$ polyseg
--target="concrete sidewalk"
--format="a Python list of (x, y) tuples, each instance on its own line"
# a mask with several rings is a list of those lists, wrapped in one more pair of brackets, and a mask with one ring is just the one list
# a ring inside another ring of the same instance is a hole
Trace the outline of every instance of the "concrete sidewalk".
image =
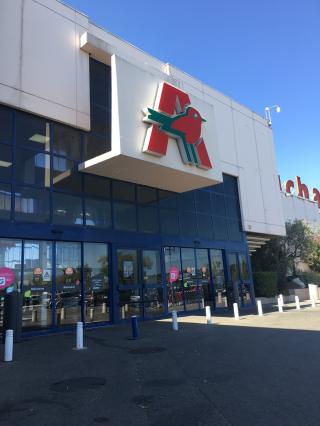
[(140, 323), (141, 340), (130, 341), (130, 323), (85, 331), (85, 344), (88, 350), (74, 351), (75, 335), (71, 333), (31, 338), (14, 346), (15, 361), (11, 363), (0, 362), (1, 391), (0, 396), (0, 425), (92, 425), (96, 424), (154, 426), (221, 425), (316, 425), (320, 423), (319, 403), (320, 397), (319, 383), (320, 371), (320, 308), (307, 308), (297, 311), (288, 308), (283, 314), (272, 312), (262, 317), (246, 314), (238, 321), (226, 316), (214, 317), (215, 325), (206, 325), (204, 316), (193, 316), (181, 318), (179, 332), (173, 332), (169, 320)]

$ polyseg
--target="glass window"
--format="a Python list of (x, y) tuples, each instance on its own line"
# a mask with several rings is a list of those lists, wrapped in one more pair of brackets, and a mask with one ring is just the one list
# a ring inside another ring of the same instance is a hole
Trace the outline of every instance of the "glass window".
[(91, 103), (93, 103), (104, 106), (106, 108), (111, 108), (111, 67), (107, 65), (95, 60), (90, 57), (90, 91)]
[(199, 212), (210, 213), (212, 208), (211, 207), (211, 194), (209, 191), (199, 190), (195, 192), (196, 202), (196, 206), (197, 212)]
[(198, 290), (196, 273), (195, 256), (194, 249), (190, 248), (182, 248), (181, 251), (182, 260), (183, 276), (183, 282), (185, 298), (186, 310), (192, 310), (199, 309), (199, 295)]
[(192, 211), (192, 213), (195, 209), (195, 193), (194, 191), (190, 191), (188, 192), (182, 193), (178, 195), (179, 208), (183, 210)]
[(12, 142), (13, 130), (13, 111), (9, 109), (2, 106), (0, 106), (0, 143), (10, 143)]
[(17, 181), (21, 183), (33, 184), (48, 187), (50, 187), (50, 156), (47, 154), (39, 153), (30, 150), (20, 149), (16, 149), (16, 160), (15, 173)]
[(213, 216), (214, 234), (215, 241), (216, 240), (228, 240), (228, 233), (227, 222), (226, 218), (223, 217)]
[(84, 158), (87, 160), (95, 157), (105, 153), (111, 150), (111, 135), (109, 139), (109, 137), (101, 136), (94, 134), (89, 133), (84, 136)]
[(179, 225), (177, 211), (175, 210), (164, 209), (160, 209), (160, 220), (161, 232), (164, 234), (173, 235), (177, 235), (179, 232)]
[(234, 219), (240, 220), (240, 210), (239, 203), (237, 198), (231, 197), (226, 196), (225, 198), (226, 206), (227, 216)]
[(60, 124), (54, 124), (54, 135), (53, 152), (59, 155), (73, 158), (75, 160), (81, 160), (81, 136), (80, 131), (71, 128)]
[(214, 193), (213, 195), (212, 193), (212, 200), (213, 206), (212, 211), (214, 215), (222, 216), (226, 216), (225, 201), (225, 199), (224, 195)]
[(23, 285), (23, 309), (22, 313), (23, 329), (30, 329), (45, 328), (51, 325), (52, 321), (51, 317), (53, 300), (52, 297), (52, 243), (45, 241), (25, 241), (24, 246), (24, 262)]
[(111, 227), (111, 207), (110, 202), (98, 199), (86, 198), (85, 203), (85, 210), (86, 226), (93, 226), (103, 228), (107, 228)]
[(223, 175), (224, 187), (224, 192), (227, 194), (233, 195), (238, 197), (238, 188), (237, 177), (236, 177), (229, 175), (225, 174)]
[(0, 219), (10, 219), (11, 203), (11, 185), (9, 184), (0, 183)]
[(9, 180), (11, 179), (12, 169), (12, 154), (11, 147), (6, 145), (0, 145), (0, 179)]
[(218, 184), (217, 184), (210, 187), (211, 190), (216, 193), (220, 193), (223, 194), (224, 192), (224, 184), (222, 183)]
[(141, 204), (156, 205), (157, 198), (157, 194), (156, 189), (142, 186), (138, 185), (137, 188), (137, 202)]
[(22, 241), (18, 240), (10, 239), (0, 239), (0, 329), (3, 324), (3, 312), (4, 300), (5, 294), (21, 288), (21, 261)]
[(222, 251), (217, 249), (210, 250), (211, 264), (211, 268), (213, 280), (215, 297), (215, 305), (217, 308), (222, 307), (228, 307), (227, 299), (227, 295), (225, 278)]
[(123, 290), (122, 288), (119, 292), (119, 299), (120, 319), (126, 319), (131, 318), (131, 316), (135, 315), (139, 317), (141, 313), (141, 297), (139, 289), (129, 289)]
[(239, 278), (239, 273), (236, 254), (233, 253), (228, 255), (229, 267), (230, 276), (233, 283), (234, 282), (238, 282)]
[[(4, 297), (5, 293), (8, 293), (14, 290), (20, 290), (21, 286), (21, 261), (22, 241), (13, 239), (0, 239), (0, 298)], [(0, 309), (1, 309), (2, 304), (1, 302)]]
[(158, 191), (159, 197), (159, 204), (161, 207), (170, 208), (176, 209), (177, 207), (177, 194), (168, 191), (160, 190)]
[(150, 207), (139, 207), (138, 210), (138, 214), (139, 230), (140, 232), (153, 233), (157, 233), (159, 230), (158, 217), (158, 213), (156, 208)]
[(208, 249), (196, 249), (197, 272), (198, 284), (198, 288), (200, 300), (200, 307), (203, 308), (208, 305), (212, 305), (211, 284), (209, 262)]
[(145, 288), (144, 291), (144, 307), (145, 317), (151, 318), (153, 317), (157, 317), (162, 315), (164, 311), (163, 300), (163, 288), (159, 286), (158, 287), (150, 288)]
[(77, 165), (72, 161), (62, 157), (53, 156), (53, 183), (54, 189), (60, 189), (72, 192), (82, 192), (82, 175), (77, 169)]
[(249, 281), (249, 273), (248, 268), (247, 257), (243, 254), (239, 254), (239, 263), (240, 267), (241, 275), (242, 280), (247, 281)]
[(166, 280), (167, 290), (168, 304), (168, 308), (169, 312), (174, 310), (179, 311), (184, 311), (184, 295), (182, 281), (181, 267), (180, 248), (176, 247), (164, 247), (165, 260)]
[(60, 326), (75, 324), (81, 320), (81, 244), (76, 242), (56, 242), (56, 301), (57, 325)]
[(15, 190), (15, 221), (23, 221), (45, 223), (49, 222), (49, 192), (44, 190), (19, 186)]
[(108, 251), (108, 247), (106, 244), (94, 243), (84, 243), (84, 266), (85, 288), (85, 306), (86, 322), (109, 321), (110, 317), (109, 281)]
[(91, 132), (98, 135), (102, 136), (108, 140), (112, 139), (111, 138), (111, 129), (110, 114), (110, 110), (107, 109), (103, 107), (101, 107), (96, 104), (91, 104)]
[(54, 193), (53, 196), (53, 221), (55, 224), (68, 225), (82, 225), (83, 223), (82, 203), (82, 199), (68, 194)]
[(104, 198), (110, 198), (111, 190), (111, 183), (110, 179), (98, 177), (98, 176), (84, 174), (84, 182), (85, 190), (86, 194), (93, 196), (96, 196)]
[(117, 200), (134, 202), (135, 200), (135, 188), (134, 184), (127, 182), (117, 181), (113, 181), (113, 198)]
[(142, 250), (143, 264), (143, 280), (144, 284), (161, 284), (161, 273), (160, 258), (160, 254), (158, 250)]
[(137, 250), (128, 249), (117, 249), (118, 275), (118, 281), (119, 285), (136, 284), (138, 283), (138, 278), (137, 255)]
[(16, 117), (16, 135), (17, 145), (23, 145), (27, 146), (36, 150), (46, 151), (50, 151), (50, 126), (48, 122), (44, 119), (37, 117), (33, 115), (21, 112), (17, 112)]
[(241, 223), (238, 221), (228, 220), (228, 225), (229, 239), (235, 241), (240, 241), (242, 240)]
[(197, 214), (198, 229), (198, 233), (199, 237), (205, 239), (210, 240), (214, 238), (213, 231), (213, 224), (211, 215)]
[(134, 204), (122, 203), (114, 203), (114, 225), (115, 229), (125, 231), (130, 231), (134, 232), (137, 228), (136, 217), (136, 208)]
[(193, 237), (197, 236), (197, 227), (196, 214), (193, 212), (180, 211), (180, 231), (182, 236), (185, 237)]

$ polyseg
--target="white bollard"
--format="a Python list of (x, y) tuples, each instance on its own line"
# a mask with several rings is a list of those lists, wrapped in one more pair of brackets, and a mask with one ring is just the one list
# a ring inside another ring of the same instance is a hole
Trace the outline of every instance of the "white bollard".
[(283, 313), (283, 306), (281, 300), (280, 296), (279, 298), (278, 296), (278, 306), (279, 312)]
[(313, 296), (311, 299), (311, 303), (313, 309), (314, 308), (316, 307), (316, 302)]
[(239, 312), (238, 305), (237, 303), (233, 303), (234, 318), (237, 320), (239, 320)]
[(102, 303), (102, 314), (105, 314), (106, 312), (106, 303)]
[(172, 328), (174, 331), (178, 331), (178, 324), (177, 311), (172, 311)]
[(263, 316), (263, 313), (262, 304), (261, 300), (258, 300), (257, 302), (258, 314), (259, 316)]
[(280, 301), (282, 306), (284, 306), (284, 303), (283, 296), (281, 293), (279, 296)]
[(5, 346), (4, 361), (7, 362), (11, 362), (13, 359), (13, 330), (6, 330), (5, 337)]
[(207, 324), (211, 324), (213, 323), (211, 315), (211, 311), (210, 306), (207, 306), (205, 307), (206, 315)]
[(90, 321), (93, 321), (94, 319), (94, 309), (92, 308), (91, 307), (89, 312), (90, 312), (89, 316), (90, 314)]
[(299, 310), (300, 310), (300, 303), (299, 298), (296, 294), (295, 299), (296, 309)]
[(47, 307), (48, 299), (48, 294), (47, 292), (43, 292), (40, 299), (41, 308), (40, 309), (40, 321), (41, 323), (46, 325), (47, 323), (47, 315), (48, 311)]
[(76, 337), (76, 350), (79, 350), (84, 349), (83, 342), (83, 323), (81, 322), (77, 322)]

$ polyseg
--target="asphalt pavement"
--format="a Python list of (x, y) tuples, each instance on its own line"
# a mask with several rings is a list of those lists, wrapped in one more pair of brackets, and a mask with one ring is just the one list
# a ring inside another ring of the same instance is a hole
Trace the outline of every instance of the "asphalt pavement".
[[(169, 320), (143, 322), (139, 324), (141, 337), (137, 340), (131, 340), (130, 323), (98, 328), (85, 331), (85, 350), (75, 351), (75, 332), (28, 338), (14, 346), (14, 362), (8, 363), (0, 362), (0, 425), (131, 425), (147, 426), (264, 425), (320, 425), (320, 402), (320, 308), (303, 307), (301, 311), (295, 311), (292, 305), (285, 308), (284, 314), (270, 311), (262, 317), (247, 312), (238, 322), (228, 315), (214, 316), (214, 325), (207, 325), (204, 316), (192, 316), (179, 319), (179, 331), (173, 331)], [(4, 348), (0, 344), (1, 356)]]

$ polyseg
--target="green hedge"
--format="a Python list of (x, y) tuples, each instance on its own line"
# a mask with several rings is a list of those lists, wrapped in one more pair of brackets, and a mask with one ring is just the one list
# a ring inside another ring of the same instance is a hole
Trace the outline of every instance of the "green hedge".
[(319, 286), (320, 284), (320, 273), (314, 271), (310, 271), (308, 272), (300, 273), (299, 276), (306, 285), (307, 287), (308, 285), (309, 284), (315, 284)]
[(272, 297), (278, 294), (277, 286), (278, 276), (276, 272), (264, 271), (266, 272), (254, 272), (253, 275), (253, 280), (255, 288), (255, 293), (256, 297)]

